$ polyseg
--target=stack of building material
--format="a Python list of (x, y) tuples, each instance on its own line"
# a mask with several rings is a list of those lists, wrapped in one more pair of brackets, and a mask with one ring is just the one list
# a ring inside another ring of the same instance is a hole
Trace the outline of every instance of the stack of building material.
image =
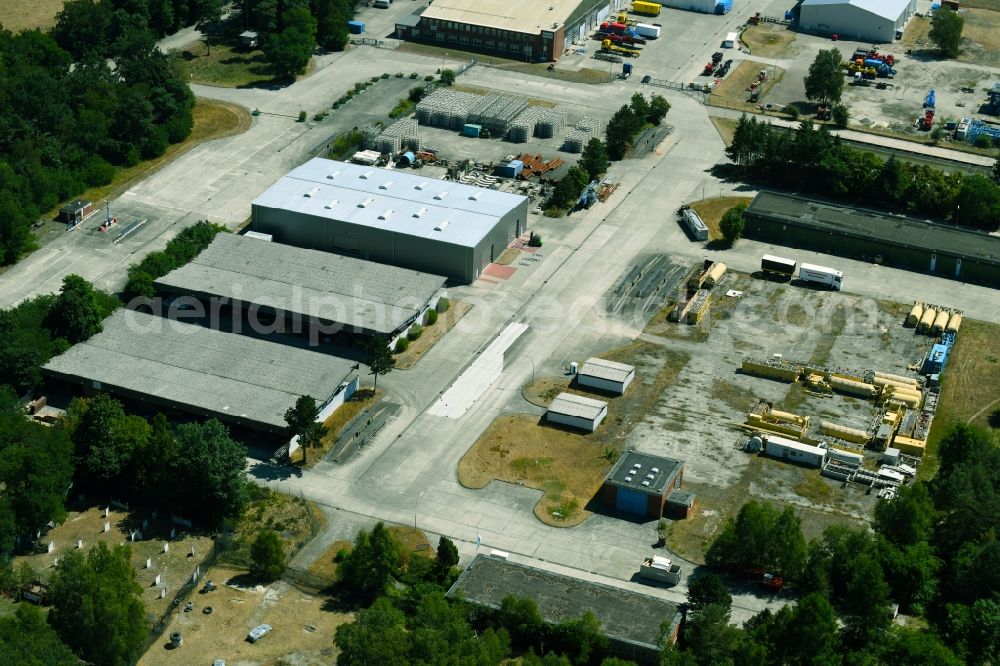
[(403, 118), (384, 130), (372, 143), (373, 148), (381, 152), (388, 152), (397, 153), (404, 149), (415, 150), (420, 150), (420, 142), (418, 134), (418, 122), (411, 118)]
[(379, 122), (372, 122), (363, 126), (361, 130), (363, 137), (363, 143), (365, 148), (370, 149), (375, 149), (375, 143), (380, 134), (384, 131), (385, 127), (383, 123)]
[(416, 105), (416, 111), (417, 120), (421, 124), (449, 129), (460, 130), (466, 124), (471, 107), (478, 102), (482, 96), (470, 93), (444, 88), (436, 91)]
[(563, 146), (563, 150), (574, 153), (580, 153), (591, 138), (603, 136), (605, 127), (604, 122), (596, 116), (588, 115), (575, 124), (575, 129), (566, 138)]
[(565, 112), (555, 109), (549, 109), (545, 108), (540, 110), (540, 117), (535, 124), (534, 131), (534, 136), (541, 138), (550, 138), (561, 132), (565, 128), (567, 117)]
[(507, 135), (507, 141), (520, 143), (527, 142), (530, 137), (535, 133), (535, 129), (542, 116), (544, 109), (536, 106), (530, 106), (519, 115), (511, 125)]
[(466, 122), (480, 125), (489, 130), (494, 136), (503, 136), (507, 133), (515, 119), (529, 106), (526, 98), (496, 93), (492, 93), (488, 95), (481, 96), (470, 106)]

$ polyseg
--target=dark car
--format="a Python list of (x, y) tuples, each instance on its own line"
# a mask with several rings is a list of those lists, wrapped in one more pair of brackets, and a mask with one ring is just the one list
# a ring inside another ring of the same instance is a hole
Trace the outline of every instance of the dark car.
[(646, 84), (650, 83), (652, 79), (651, 75), (646, 74), (648, 75), (643, 76), (641, 80), (641, 83)]

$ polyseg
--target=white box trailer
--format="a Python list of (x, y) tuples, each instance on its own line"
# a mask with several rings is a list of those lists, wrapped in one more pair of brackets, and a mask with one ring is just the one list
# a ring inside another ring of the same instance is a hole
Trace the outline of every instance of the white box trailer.
[(722, 43), (722, 48), (735, 48), (738, 41), (738, 34), (735, 32), (729, 32), (726, 36)]
[(824, 286), (834, 290), (840, 290), (842, 286), (843, 275), (841, 271), (826, 267), (804, 263), (799, 266), (799, 277), (802, 281), (816, 284)]
[(640, 576), (647, 579), (674, 584), (679, 583), (681, 578), (681, 565), (673, 564), (670, 559), (661, 556), (655, 555), (649, 558), (646, 558), (640, 567)]
[(636, 33), (640, 36), (645, 38), (654, 39), (659, 38), (661, 33), (661, 26), (643, 23), (637, 23), (635, 26)]

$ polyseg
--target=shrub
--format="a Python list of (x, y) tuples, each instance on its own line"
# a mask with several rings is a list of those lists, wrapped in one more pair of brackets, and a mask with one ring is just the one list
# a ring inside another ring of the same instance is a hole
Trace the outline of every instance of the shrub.
[[(372, 76), (370, 80), (371, 83), (375, 83), (378, 82), (380, 77), (376, 76)], [(388, 78), (389, 74), (388, 73), (384, 73), (381, 78)]]
[(786, 113), (790, 119), (795, 120), (799, 117), (800, 111), (798, 107), (794, 105), (790, 105), (785, 108)]
[(438, 317), (438, 312), (434, 309), (429, 309), (425, 316), (425, 325), (430, 326), (434, 325), (437, 321)]
[(423, 98), (425, 94), (425, 89), (421, 86), (414, 86), (409, 90), (408, 94), (408, 98), (410, 102), (416, 103), (420, 102)]
[(319, 112), (314, 115), (314, 120), (317, 121), (321, 121), (327, 116), (327, 112)]
[(424, 77), (424, 80), (429, 82), (434, 80), (434, 76), (432, 75), (428, 75)]
[(395, 78), (403, 78), (404, 74), (402, 72), (398, 72), (395, 74)]
[(409, 75), (410, 80), (411, 79), (416, 79), (419, 77), (418, 73), (414, 72)]
[(441, 297), (436, 305), (436, 309), (438, 313), (444, 313), (449, 309), (450, 305), (450, 300), (445, 297)]
[(259, 580), (266, 583), (272, 582), (280, 577), (285, 567), (285, 555), (283, 545), (277, 534), (270, 530), (261, 530), (251, 546), (251, 557), (250, 574)]
[(334, 561), (339, 563), (346, 559), (350, 552), (347, 547), (341, 547), (336, 553), (334, 557)]
[(974, 141), (974, 146), (978, 148), (990, 148), (992, 144), (991, 138), (984, 134), (979, 134)]
[(367, 86), (365, 82), (359, 82), (354, 84), (354, 89), (356, 92), (360, 92), (360, 91), (365, 89)]
[(406, 351), (409, 345), (409, 341), (406, 337), (402, 337), (397, 340), (395, 347), (395, 353), (402, 353)]
[(440, 74), (440, 79), (443, 84), (447, 86), (451, 86), (455, 82), (456, 76), (454, 71), (450, 69), (443, 69)]
[(407, 338), (411, 341), (415, 341), (421, 336), (423, 331), (423, 327), (419, 324), (413, 324), (410, 328), (407, 333)]
[(305, 122), (307, 118), (307, 114), (306, 111), (302, 110), (299, 113), (298, 118), (298, 122)]
[(843, 105), (835, 105), (832, 110), (831, 114), (835, 125), (840, 128), (845, 128), (847, 127), (850, 115), (847, 107)]
[(746, 205), (740, 205), (730, 209), (725, 213), (720, 222), (720, 229), (726, 242), (731, 246), (741, 235), (744, 228), (744, 222), (743, 215)]

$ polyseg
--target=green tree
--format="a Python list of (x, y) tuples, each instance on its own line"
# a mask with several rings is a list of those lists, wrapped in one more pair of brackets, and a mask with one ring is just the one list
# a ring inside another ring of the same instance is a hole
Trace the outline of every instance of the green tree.
[(890, 634), (890, 639), (883, 652), (893, 663), (906, 664), (910, 666), (961, 666), (966, 663), (955, 655), (942, 641), (938, 636), (929, 631), (895, 627)]
[(729, 609), (732, 604), (732, 597), (727, 587), (720, 577), (713, 573), (709, 572), (696, 579), (689, 587), (687, 598), (690, 610), (697, 612), (710, 605), (716, 605)]
[(958, 55), (964, 26), (964, 18), (957, 12), (944, 7), (933, 13), (931, 21), (931, 29), (927, 36), (936, 44), (944, 57), (949, 58), (954, 58)]
[(374, 375), (373, 390), (377, 388), (377, 380), (379, 376), (390, 373), (395, 367), (396, 361), (386, 339), (382, 336), (376, 335), (369, 342), (366, 348), (366, 357), (363, 363), (368, 366), (370, 373)]
[(874, 514), (874, 530), (884, 536), (889, 542), (899, 546), (909, 546), (930, 540), (934, 518), (934, 506), (926, 483), (919, 482), (909, 485), (900, 487), (896, 496), (892, 501), (880, 501), (876, 506)]
[(716, 539), (710, 546), (706, 554), (706, 562), (713, 566), (721, 566), (736, 569), (765, 569), (791, 580), (795, 578), (803, 571), (807, 550), (798, 521), (790, 508), (780, 514), (768, 504), (751, 500), (742, 507), (736, 518), (730, 520)]
[(58, 635), (46, 622), (45, 617), (40, 610), (31, 604), (23, 603), (17, 605), (16, 614), (0, 619), (0, 663), (21, 666), (79, 666), (79, 659), (66, 644), (62, 642)]
[(247, 493), (244, 471), (246, 464), (246, 447), (232, 439), (226, 427), (214, 418), (204, 423), (183, 423), (176, 428), (174, 435), (178, 461), (173, 471), (175, 488), (172, 500), (174, 506), (211, 524), (217, 524), (224, 518), (238, 515), (246, 503)]
[(850, 112), (847, 106), (841, 104), (837, 104), (833, 106), (831, 113), (834, 124), (839, 128), (846, 128), (848, 125), (850, 117)]
[(531, 598), (508, 595), (502, 599), (501, 604), (497, 617), (497, 621), (510, 635), (515, 650), (523, 651), (533, 644), (544, 629), (545, 625), (536, 603)]
[(264, 45), (264, 52), (278, 78), (292, 78), (299, 74), (304, 73), (316, 46), (317, 21), (307, 9), (295, 7), (284, 12), (282, 16), (284, 27), (282, 31), (269, 37)]
[(128, 546), (119, 546), (111, 549), (103, 542), (98, 542), (85, 558), (79, 551), (71, 550), (61, 557), (51, 581), (50, 596), (52, 607), (47, 620), (62, 639), (82, 659), (99, 666), (121, 666), (136, 663), (148, 634), (141, 596), (142, 591), (137, 581)]
[(458, 565), (459, 561), (459, 556), (457, 548), (452, 540), (447, 537), (442, 535), (439, 539), (439, 543), (436, 552), (436, 562), (440, 569), (445, 572)]
[(259, 531), (251, 546), (250, 553), (251, 559), (250, 574), (261, 582), (270, 583), (280, 578), (285, 569), (286, 557), (283, 544), (278, 534), (272, 530), (264, 529)]
[(654, 93), (651, 97), (649, 104), (650, 109), (648, 118), (650, 123), (659, 126), (671, 108), (669, 102), (662, 96)]
[(586, 172), (591, 180), (596, 180), (607, 171), (610, 164), (606, 147), (602, 141), (595, 137), (590, 139), (584, 148), (578, 165)]
[(601, 623), (589, 609), (580, 618), (560, 623), (553, 627), (551, 632), (552, 636), (549, 642), (555, 647), (556, 651), (565, 655), (575, 664), (586, 665), (603, 657), (608, 649), (609, 641), (601, 629)]
[(719, 225), (725, 242), (730, 246), (734, 244), (737, 239), (741, 237), (744, 229), (744, 213), (746, 206), (742, 204), (729, 209), (723, 216)]
[(632, 114), (639, 122), (643, 124), (649, 120), (651, 115), (651, 109), (649, 101), (645, 99), (641, 92), (636, 91), (630, 99), (630, 105)]
[(400, 575), (402, 563), (402, 551), (400, 543), (386, 528), (383, 522), (378, 522), (370, 533), (361, 529), (356, 536), (353, 549), (339, 565), (337, 570), (338, 580), (363, 599), (373, 599), (383, 593), (393, 579)]
[(993, 165), (991, 170), (991, 174), (992, 178), (995, 182), (1000, 183), (1000, 153), (998, 153), (998, 156)]
[(688, 621), (683, 636), (684, 649), (689, 652), (699, 666), (713, 666), (717, 664), (734, 664), (734, 656), (740, 649), (741, 645), (746, 639), (736, 627), (729, 625), (729, 609), (720, 605), (708, 605)]
[(409, 89), (408, 96), (408, 100), (416, 104), (420, 102), (424, 98), (425, 94), (425, 88), (421, 86), (415, 86)]
[(299, 438), (299, 443), (303, 451), (303, 462), (306, 461), (308, 448), (319, 444), (325, 431), (322, 424), (316, 421), (319, 415), (319, 408), (314, 397), (307, 395), (298, 397), (294, 406), (287, 409), (284, 416), (288, 429), (289, 434)]
[(579, 166), (572, 166), (558, 183), (554, 186), (548, 202), (548, 206), (559, 209), (573, 209), (583, 191), (588, 185), (590, 180), (586, 171)]
[(456, 79), (456, 76), (454, 71), (450, 69), (442, 69), (439, 76), (440, 81), (443, 85), (448, 86), (453, 85)]
[(606, 146), (610, 159), (616, 161), (623, 159), (634, 134), (636, 121), (632, 109), (627, 105), (623, 105), (611, 118), (606, 127)]
[(126, 414), (121, 403), (103, 392), (89, 399), (75, 399), (69, 406), (70, 435), (74, 443), (78, 468), (86, 481), (95, 487), (117, 486), (123, 482), (123, 473), (131, 464), (134, 448), (146, 446), (151, 430), (144, 419)]
[(410, 638), (405, 625), (405, 616), (384, 597), (380, 597), (368, 608), (358, 612), (354, 621), (340, 626), (336, 630), (335, 643), (340, 651), (337, 657), (337, 663), (344, 666), (399, 665), (407, 664), (410, 645)]
[(841, 68), (841, 55), (839, 50), (835, 49), (820, 50), (810, 67), (804, 80), (806, 97), (810, 100), (817, 100), (822, 103), (827, 104), (839, 102), (842, 94), (844, 77)]
[(326, 49), (334, 51), (343, 51), (349, 42), (349, 35), (347, 22), (351, 17), (352, 4), (344, 0), (310, 0), (312, 14), (317, 20), (316, 40), (319, 45)]
[(91, 284), (77, 274), (67, 275), (63, 280), (59, 295), (52, 305), (46, 323), (55, 337), (61, 337), (74, 344), (84, 341), (101, 330), (101, 322), (105, 314)]

